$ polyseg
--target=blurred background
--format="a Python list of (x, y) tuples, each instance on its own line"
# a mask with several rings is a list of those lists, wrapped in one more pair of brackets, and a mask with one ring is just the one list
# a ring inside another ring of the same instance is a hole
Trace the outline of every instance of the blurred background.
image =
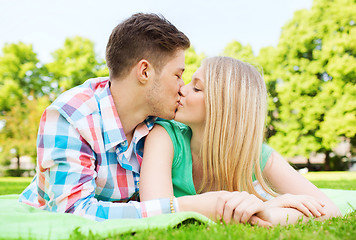
[(160, 13), (190, 38), (192, 46), (186, 53), (186, 71), (183, 78), (187, 84), (203, 58), (216, 55), (230, 56), (251, 63), (263, 73), (269, 94), (269, 105), (266, 141), (286, 158), (294, 167), (302, 172), (315, 171), (356, 171), (356, 27), (356, 2), (352, 0), (256, 0), (244, 1), (240, 0), (148, 1), (78, 0), (74, 1), (16, 0), (10, 1), (0, 0), (0, 176), (30, 176), (34, 174), (36, 158), (36, 140), (40, 116), (46, 107), (61, 93), (93, 77), (109, 75), (105, 63), (105, 47), (112, 30), (120, 22), (136, 12), (147, 12)]

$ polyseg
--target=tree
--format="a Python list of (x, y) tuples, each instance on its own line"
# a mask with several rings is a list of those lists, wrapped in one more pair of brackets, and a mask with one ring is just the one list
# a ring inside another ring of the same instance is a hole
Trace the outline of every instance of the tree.
[(200, 54), (198, 55), (193, 47), (190, 47), (185, 53), (185, 69), (186, 67), (183, 77), (183, 79), (186, 84), (190, 82), (195, 71), (200, 67), (201, 63), (201, 62), (205, 57), (205, 55), (204, 54)]
[(326, 154), (326, 168), (328, 168), (328, 158), (331, 151), (340, 141), (342, 137), (354, 139), (356, 132), (354, 125), (356, 121), (355, 85), (356, 81), (356, 32), (354, 16), (356, 16), (356, 5), (354, 0), (315, 0), (311, 9), (298, 11), (294, 15), (293, 19), (284, 26), (278, 45), (274, 53), (275, 70), (270, 74), (276, 83), (276, 97), (280, 105), (276, 112), (277, 117), (273, 123), (277, 133), (270, 137), (270, 144), (277, 150), (288, 156), (302, 155), (308, 158), (311, 152), (322, 152)]
[(53, 87), (58, 87), (57, 92), (60, 93), (73, 87), (79, 85), (89, 78), (93, 78), (99, 75), (101, 76), (108, 73), (104, 61), (98, 62), (94, 49), (94, 43), (88, 39), (86, 39), (78, 36), (73, 38), (66, 38), (63, 48), (58, 49), (54, 52), (52, 54), (54, 61), (46, 65), (50, 73)]
[(248, 44), (245, 46), (243, 46), (240, 42), (236, 41), (231, 41), (224, 49), (222, 55), (232, 57), (251, 64), (254, 65), (256, 64), (256, 58), (253, 53), (251, 46)]
[(37, 134), (40, 118), (44, 110), (50, 103), (49, 98), (45, 96), (37, 99), (33, 98), (34, 97), (25, 98), (23, 103), (17, 102), (5, 116), (1, 116), (0, 119), (4, 126), (0, 129), (0, 145), (1, 149), (0, 154), (0, 160), (3, 164), (10, 161), (14, 156), (17, 160), (17, 168), (20, 169), (20, 156), (30, 156), (34, 160), (36, 157), (36, 144)]
[(280, 70), (277, 66), (277, 53), (276, 48), (272, 47), (265, 47), (260, 50), (259, 54), (256, 59), (256, 61), (261, 67), (263, 76), (265, 81), (268, 94), (268, 107), (267, 124), (267, 128), (266, 137), (267, 139), (276, 134), (275, 123), (278, 118), (278, 110), (281, 105), (278, 97), (278, 93), (276, 90), (277, 84), (280, 79), (275, 76), (280, 76)]
[(37, 54), (33, 52), (32, 45), (27, 45), (21, 42), (17, 44), (5, 44), (3, 50), (3, 54), (0, 58), (0, 111), (3, 115), (5, 111), (9, 111), (13, 105), (31, 94), (36, 97), (41, 96), (48, 93), (48, 78), (46, 78), (46, 69), (42, 65), (37, 58)]

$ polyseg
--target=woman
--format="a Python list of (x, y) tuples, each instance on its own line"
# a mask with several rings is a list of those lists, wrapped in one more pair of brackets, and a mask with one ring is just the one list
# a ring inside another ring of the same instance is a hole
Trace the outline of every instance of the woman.
[[(289, 218), (289, 223), (294, 222), (304, 213), (309, 212), (320, 220), (341, 214), (332, 201), (310, 182), (296, 172), (281, 156), (268, 146), (263, 143), (267, 109), (267, 94), (265, 84), (262, 77), (255, 68), (248, 64), (232, 58), (224, 57), (213, 57), (205, 60), (194, 75), (192, 81), (181, 89), (181, 96), (180, 105), (176, 113), (175, 120), (185, 124), (172, 121), (159, 121), (146, 139), (144, 155), (141, 171), (140, 192), (141, 200), (173, 196), (177, 197), (199, 193), (222, 190), (231, 191), (245, 191), (256, 196), (270, 206), (259, 212), (253, 209), (257, 215), (273, 224), (282, 223)], [(244, 215), (243, 211), (252, 212), (249, 208), (249, 201), (243, 201), (239, 197), (230, 201), (228, 207), (233, 209), (239, 216), (232, 216), (239, 222), (245, 222), (250, 214)], [(275, 199), (279, 199), (287, 205), (296, 208), (301, 211), (290, 208), (273, 210)], [(220, 210), (219, 214), (227, 223), (232, 217), (224, 214), (224, 210)], [(292, 194), (280, 196), (287, 193)], [(267, 201), (273, 197), (277, 198)]]

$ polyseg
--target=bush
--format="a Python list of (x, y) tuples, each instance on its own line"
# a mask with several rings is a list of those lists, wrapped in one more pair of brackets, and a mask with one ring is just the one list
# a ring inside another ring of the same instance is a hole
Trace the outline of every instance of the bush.
[(7, 169), (5, 172), (5, 176), (10, 177), (20, 177), (27, 171), (29, 170), (23, 169)]

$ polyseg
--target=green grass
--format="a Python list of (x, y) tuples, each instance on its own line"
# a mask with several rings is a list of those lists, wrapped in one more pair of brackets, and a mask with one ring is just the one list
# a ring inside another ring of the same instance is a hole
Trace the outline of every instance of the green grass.
[[(321, 188), (342, 189), (349, 190), (356, 190), (356, 172), (310, 172), (303, 175), (318, 187)], [(21, 177), (23, 178), (17, 177), (0, 177), (0, 195), (11, 194), (19, 194), (28, 186), (32, 179), (33, 178)]]
[[(305, 224), (297, 224), (284, 227), (278, 226), (268, 229), (239, 224), (237, 225), (222, 225), (218, 224), (208, 227), (204, 225), (191, 224), (183, 225), (178, 228), (158, 230), (152, 230), (141, 232), (134, 234), (116, 235), (105, 239), (111, 240), (118, 239), (130, 239), (134, 240), (143, 239), (221, 239), (227, 240), (232, 239), (311, 239), (315, 240), (328, 239), (355, 239), (356, 233), (356, 210), (354, 212), (343, 217), (335, 218), (322, 222), (318, 222), (312, 220)], [(345, 189), (356, 190), (356, 172), (312, 172), (303, 175), (308, 179), (314, 183), (317, 187), (324, 188)], [(30, 182), (32, 178), (0, 178), (0, 195), (9, 194), (19, 194)], [(102, 239), (97, 236), (92, 236), (86, 237), (75, 231), (70, 239)]]
[[(336, 218), (323, 222), (311, 221), (305, 224), (302, 223), (285, 227), (278, 226), (268, 229), (257, 227), (253, 227), (249, 225), (222, 225), (218, 224), (210, 227), (196, 225), (192, 224), (184, 226), (178, 229), (158, 230), (153, 230), (136, 233), (135, 235), (129, 234), (118, 236), (114, 236), (105, 239), (130, 239), (134, 240), (143, 239), (198, 239), (222, 239), (226, 240), (233, 239), (311, 239), (315, 240), (334, 239), (355, 239), (356, 233), (356, 212), (353, 213), (342, 218)], [(100, 239), (93, 236), (93, 239)], [(75, 239), (76, 235), (72, 237)]]
[(356, 180), (356, 172), (337, 171), (333, 172), (333, 171), (329, 172), (309, 172), (303, 175), (303, 176), (312, 181), (315, 180), (327, 180), (331, 181), (336, 180)]
[(307, 178), (309, 180), (319, 188), (343, 189), (346, 190), (356, 190), (356, 172), (311, 172), (304, 175), (303, 176)]
[(30, 183), (32, 179), (33, 178), (23, 177), (0, 177), (0, 195), (15, 194), (20, 194)]

